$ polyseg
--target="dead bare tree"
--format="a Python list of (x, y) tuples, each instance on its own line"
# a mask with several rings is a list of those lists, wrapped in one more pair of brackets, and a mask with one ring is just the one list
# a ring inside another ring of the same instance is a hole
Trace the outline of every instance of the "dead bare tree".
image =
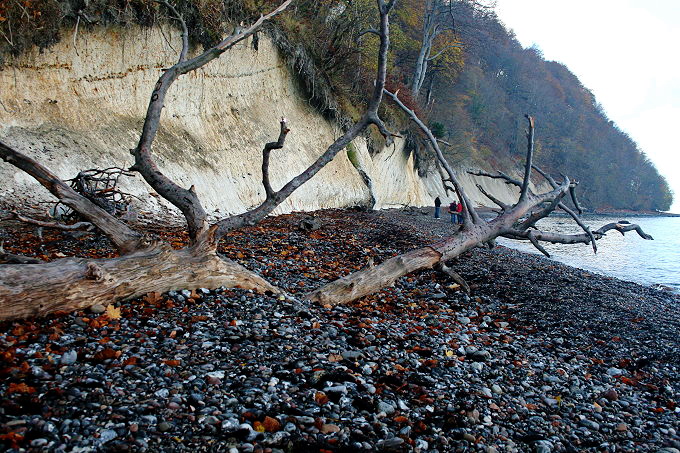
[(452, 2), (448, 0), (427, 0), (424, 5), (424, 10), (422, 32), (422, 36), (418, 53), (411, 80), (410, 89), (413, 94), (417, 96), (421, 89), (425, 80), (430, 62), (442, 56), (448, 49), (453, 48), (462, 47), (461, 44), (453, 41), (444, 45), (441, 49), (434, 50), (436, 39), (446, 33), (454, 31), (455, 25)]
[[(437, 268), (447, 273), (456, 281), (467, 287), (461, 277), (444, 264), (474, 247), (485, 246), (493, 247), (495, 238), (500, 237), (530, 241), (538, 250), (549, 256), (541, 242), (572, 244), (580, 243), (591, 244), (596, 252), (596, 241), (604, 236), (608, 231), (615, 230), (623, 234), (629, 231), (635, 231), (644, 239), (653, 239), (638, 226), (624, 221), (608, 224), (592, 232), (579, 217), (580, 211), (574, 190), (577, 184), (565, 176), (558, 182), (533, 164), (534, 138), (534, 119), (528, 115), (527, 149), (523, 180), (516, 180), (503, 173), (493, 174), (478, 171), (476, 175), (501, 179), (520, 189), (518, 199), (514, 205), (505, 204), (478, 186), (483, 193), (499, 208), (498, 216), (488, 221), (479, 215), (459, 182), (456, 172), (445, 159), (434, 136), (424, 123), (400, 101), (396, 93), (385, 92), (427, 136), (446, 175), (442, 182), (445, 188), (451, 183), (463, 206), (463, 226), (458, 233), (447, 239), (389, 259), (378, 265), (367, 268), (334, 281), (306, 295), (308, 299), (327, 305), (346, 303), (372, 293), (395, 282), (400, 277), (419, 270)], [(536, 222), (552, 213), (557, 209), (561, 209), (571, 216), (584, 232), (580, 234), (564, 234), (545, 232), (537, 229)], [(552, 188), (548, 193), (533, 194), (529, 187), (532, 168), (548, 181)], [(578, 213), (567, 206), (562, 200), (570, 195)]]
[(250, 25), (237, 31), (200, 55), (188, 59), (189, 45), (187, 25), (173, 6), (166, 1), (159, 2), (170, 10), (182, 28), (182, 47), (177, 63), (163, 72), (153, 90), (139, 142), (132, 152), (135, 162), (130, 170), (137, 171), (154, 190), (182, 212), (186, 220), (190, 243), (185, 249), (173, 250), (169, 244), (156, 241), (133, 229), (79, 193), (39, 163), (5, 144), (0, 142), (0, 158), (29, 174), (45, 187), (60, 201), (103, 232), (118, 249), (120, 256), (112, 259), (97, 259), (67, 258), (43, 264), (0, 264), (0, 319), (19, 318), (81, 308), (139, 296), (152, 291), (163, 292), (178, 288), (217, 287), (239, 287), (275, 293), (279, 290), (254, 273), (231, 261), (218, 256), (216, 250), (219, 239), (232, 229), (257, 223), (269, 214), (299, 187), (312, 177), (370, 125), (375, 125), (389, 143), (394, 135), (388, 131), (378, 114), (385, 84), (389, 41), (389, 14), (397, 0), (376, 0), (380, 18), (380, 27), (373, 31), (380, 39), (377, 71), (373, 91), (362, 117), (333, 143), (303, 172), (292, 179), (279, 190), (274, 190), (269, 181), (269, 162), (272, 151), (283, 147), (289, 129), (285, 118), (280, 120), (280, 134), (277, 141), (266, 144), (263, 150), (262, 181), (267, 197), (259, 206), (247, 212), (210, 223), (193, 186), (186, 190), (166, 176), (155, 163), (151, 150), (158, 128), (166, 94), (172, 83), (182, 75), (202, 67), (257, 31), (263, 23), (286, 9), (293, 0), (285, 0), (279, 7)]

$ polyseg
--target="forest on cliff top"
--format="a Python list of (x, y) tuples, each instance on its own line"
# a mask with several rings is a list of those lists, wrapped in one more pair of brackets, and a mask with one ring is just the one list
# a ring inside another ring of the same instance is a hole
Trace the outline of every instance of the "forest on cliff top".
[[(563, 63), (545, 60), (538, 48), (524, 48), (494, 13), (493, 4), (479, 0), (400, 0), (392, 17), (390, 62), (388, 87), (423, 118), (443, 142), (448, 159), (459, 166), (507, 169), (517, 165), (524, 155), (524, 113), (537, 119), (536, 162), (551, 172), (573, 175), (581, 184), (580, 192), (584, 206), (593, 209), (668, 210), (672, 202), (670, 187), (638, 145), (609, 118), (594, 96)], [(379, 40), (371, 32), (376, 16), (373, 0), (297, 0), (286, 14), (279, 16), (268, 31), (300, 78), (301, 86), (314, 104), (327, 115), (341, 122), (359, 115), (371, 89)], [(74, 32), (75, 27), (139, 24), (146, 26), (168, 20), (162, 8), (153, 0), (25, 0), (0, 3), (0, 53), (5, 64), (32, 45), (43, 48)], [(248, 20), (278, 3), (270, 0), (181, 0), (174, 2), (190, 27), (194, 44), (208, 46), (242, 20)], [(434, 165), (427, 143), (395, 107), (383, 103), (384, 116), (409, 139), (409, 150), (415, 153), (421, 169)], [(380, 147), (382, 138), (375, 132), (371, 137), (376, 149)]]

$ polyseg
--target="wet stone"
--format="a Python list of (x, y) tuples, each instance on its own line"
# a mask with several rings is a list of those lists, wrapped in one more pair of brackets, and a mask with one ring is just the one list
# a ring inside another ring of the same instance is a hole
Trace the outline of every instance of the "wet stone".
[(388, 449), (393, 449), (401, 446), (404, 442), (403, 438), (396, 437), (395, 438), (384, 440), (379, 441), (376, 446), (379, 448)]
[[(225, 451), (273, 453), (288, 451), (416, 451), (425, 452), (626, 451), (657, 452), (679, 447), (679, 362), (677, 298), (638, 286), (589, 274), (504, 248), (475, 251), (456, 262), (456, 270), (473, 285), (471, 298), (441, 273), (426, 270), (407, 276), (378, 294), (352, 304), (325, 307), (303, 300), (301, 295), (339, 274), (348, 273), (371, 256), (379, 263), (405, 250), (413, 250), (450, 231), (432, 224), (410, 226), (393, 211), (362, 212), (323, 210), (324, 225), (311, 236), (291, 223), (296, 214), (268, 218), (263, 224), (226, 237), (219, 249), (287, 291), (282, 298), (231, 287), (205, 291), (188, 288), (162, 295), (156, 304), (142, 298), (124, 302), (121, 319), (111, 322), (88, 311), (0, 325), (0, 357), (10, 361), (1, 379), (0, 434), (26, 434), (18, 451)], [(202, 297), (187, 301), (193, 289)], [(233, 256), (241, 249), (247, 259)]]
[(30, 442), (31, 447), (38, 448), (46, 447), (49, 442), (47, 439), (42, 438), (36, 438), (38, 439), (34, 439)]
[(78, 359), (78, 355), (76, 351), (72, 350), (66, 352), (61, 356), (60, 363), (62, 365), (70, 365), (74, 364), (77, 360)]
[(100, 443), (103, 444), (109, 442), (117, 437), (118, 437), (118, 435), (116, 431), (109, 429), (102, 431), (99, 438)]
[(89, 311), (94, 314), (100, 314), (105, 312), (106, 311), (106, 307), (103, 305), (99, 304), (95, 304), (89, 308)]
[(388, 403), (381, 401), (380, 400), (377, 404), (377, 408), (378, 412), (383, 412), (387, 415), (391, 415), (394, 414), (396, 410), (394, 406)]
[(579, 423), (583, 426), (589, 429), (594, 431), (598, 431), (600, 429), (600, 425), (597, 423), (593, 421), (586, 419), (584, 419)]

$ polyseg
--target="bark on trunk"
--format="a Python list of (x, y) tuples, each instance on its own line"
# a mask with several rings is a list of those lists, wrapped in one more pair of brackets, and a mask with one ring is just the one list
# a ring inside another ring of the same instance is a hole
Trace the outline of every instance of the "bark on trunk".
[(426, 247), (389, 259), (377, 266), (369, 267), (345, 277), (339, 279), (309, 294), (305, 298), (319, 303), (323, 305), (335, 305), (352, 301), (390, 285), (399, 277), (421, 269), (433, 267), (441, 258), (441, 254), (430, 247)]
[(174, 250), (163, 244), (122, 257), (110, 259), (98, 259), (68, 258), (44, 264), (0, 265), (0, 320), (41, 316), (58, 311), (71, 311), (85, 308), (98, 304), (106, 305), (116, 300), (134, 298), (150, 292), (165, 292), (176, 289), (193, 288), (239, 287), (264, 292), (280, 293), (278, 289), (256, 274), (229, 260), (224, 259), (213, 253), (189, 248)]
[(332, 282), (306, 295), (305, 299), (313, 301), (323, 305), (333, 305), (344, 304), (375, 292), (395, 282), (398, 278), (420, 270), (430, 269), (442, 262), (456, 257), (482, 243), (487, 241), (493, 234), (494, 230), (484, 225), (474, 227), (463, 234), (459, 234), (449, 239), (405, 253), (387, 260), (377, 266), (366, 268)]

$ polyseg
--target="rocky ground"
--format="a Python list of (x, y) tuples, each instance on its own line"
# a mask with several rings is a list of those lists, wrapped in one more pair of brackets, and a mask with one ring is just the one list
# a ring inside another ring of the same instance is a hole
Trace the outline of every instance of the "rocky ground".
[[(680, 358), (679, 297), (557, 264), (551, 261), (501, 248), (471, 252), (453, 264), (472, 286), (470, 297), (445, 276), (431, 271), (405, 277), (392, 287), (347, 306), (326, 309), (300, 300), (299, 295), (341, 275), (451, 233), (451, 225), (416, 213), (326, 211), (315, 214), (322, 224), (316, 230), (300, 229), (301, 214), (281, 216), (233, 233), (224, 241), (221, 251), (289, 291), (290, 297), (267, 297), (240, 290), (187, 289), (77, 313), (0, 324), (0, 444), (10, 451), (211, 451), (248, 452), (440, 451), (677, 451), (680, 446), (679, 370)], [(31, 252), (46, 259), (77, 253), (95, 257), (112, 254), (105, 240), (95, 235), (75, 235), (16, 228), (1, 231), (8, 252)], [(179, 247), (186, 239), (180, 232), (157, 231)]]

